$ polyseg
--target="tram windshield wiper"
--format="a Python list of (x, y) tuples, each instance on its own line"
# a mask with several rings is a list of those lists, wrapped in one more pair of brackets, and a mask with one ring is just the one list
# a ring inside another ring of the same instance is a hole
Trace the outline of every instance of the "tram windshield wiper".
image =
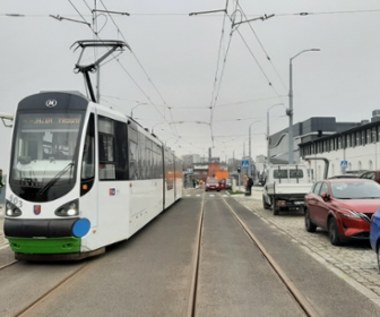
[(44, 186), (37, 192), (38, 195), (42, 195), (43, 194), (49, 189), (68, 171), (70, 171), (70, 175), (72, 170), (72, 169), (75, 164), (74, 162), (70, 162), (61, 170)]

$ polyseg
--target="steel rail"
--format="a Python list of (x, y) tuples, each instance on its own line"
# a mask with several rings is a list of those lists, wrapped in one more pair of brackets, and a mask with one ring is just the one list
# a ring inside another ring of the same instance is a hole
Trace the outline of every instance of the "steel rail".
[(275, 260), (269, 253), (263, 245), (259, 240), (252, 232), (227, 201), (223, 196), (222, 198), (223, 201), (230, 210), (233, 215), (235, 219), (241, 226), (245, 232), (257, 247), (273, 270), (283, 283), (300, 307), (305, 313), (309, 317), (316, 317), (320, 316), (312, 306), (290, 279)]
[(88, 269), (90, 266), (91, 263), (87, 263), (81, 266), (76, 270), (72, 273), (59, 282), (49, 290), (40, 296), (30, 304), (23, 308), (18, 312), (14, 315), (18, 317), (24, 316), (28, 316), (28, 312), (29, 313), (40, 304), (44, 301), (56, 291), (61, 287), (62, 287), (70, 282), (73, 278), (86, 269)]
[(194, 317), (196, 312), (196, 304), (197, 292), (199, 272), (200, 258), (201, 243), (203, 234), (204, 226), (203, 227), (204, 221), (204, 206), (205, 196), (203, 193), (198, 224), (196, 238), (194, 246), (194, 253), (192, 267), (192, 276), (190, 289), (190, 293), (187, 310), (186, 317)]
[(14, 260), (4, 265), (0, 266), (0, 271), (4, 269), (14, 265), (15, 264), (19, 262), (18, 260)]

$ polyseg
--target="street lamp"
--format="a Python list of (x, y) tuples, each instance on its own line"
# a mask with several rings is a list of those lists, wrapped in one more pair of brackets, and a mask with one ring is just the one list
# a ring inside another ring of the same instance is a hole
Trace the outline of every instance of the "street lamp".
[(12, 127), (14, 119), (14, 116), (12, 114), (0, 113), (0, 118), (2, 122), (5, 127)]
[(276, 103), (278, 104), (274, 104), (267, 109), (267, 131), (266, 135), (267, 143), (267, 164), (270, 164), (270, 150), (269, 145), (270, 127), (270, 110), (275, 107), (278, 106), (284, 106), (284, 104), (282, 103)]
[(130, 117), (133, 118), (133, 110), (139, 106), (142, 105), (148, 105), (148, 103), (144, 102), (137, 102), (137, 104), (133, 107), (131, 108)]
[(289, 127), (288, 136), (289, 140), (288, 145), (289, 164), (293, 164), (294, 162), (294, 155), (293, 151), (294, 149), (293, 128), (293, 94), (292, 63), (293, 59), (304, 53), (314, 51), (320, 51), (320, 49), (316, 48), (312, 48), (310, 49), (306, 49), (299, 52), (295, 55), (289, 59), (289, 96), (288, 94), (289, 100), (289, 109), (287, 109), (287, 113), (286, 113), (289, 117)]

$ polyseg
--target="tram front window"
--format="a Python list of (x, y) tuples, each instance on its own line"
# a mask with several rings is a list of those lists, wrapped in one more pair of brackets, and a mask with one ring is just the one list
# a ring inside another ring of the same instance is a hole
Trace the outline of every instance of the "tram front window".
[(79, 138), (82, 119), (82, 113), (50, 113), (46, 114), (36, 113), (19, 113), (16, 122), (16, 130), (13, 138), (12, 161), (10, 180), (10, 185), (15, 193), (26, 200), (38, 202), (52, 200), (60, 197), (70, 191), (74, 185), (75, 181), (75, 173), (77, 166), (77, 161)]

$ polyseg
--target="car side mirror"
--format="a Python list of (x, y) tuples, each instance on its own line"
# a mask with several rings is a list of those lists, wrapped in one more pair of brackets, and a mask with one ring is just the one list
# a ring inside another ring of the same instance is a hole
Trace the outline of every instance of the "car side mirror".
[(320, 196), (321, 196), (321, 198), (325, 201), (329, 201), (330, 199), (330, 195), (326, 192), (322, 192)]

